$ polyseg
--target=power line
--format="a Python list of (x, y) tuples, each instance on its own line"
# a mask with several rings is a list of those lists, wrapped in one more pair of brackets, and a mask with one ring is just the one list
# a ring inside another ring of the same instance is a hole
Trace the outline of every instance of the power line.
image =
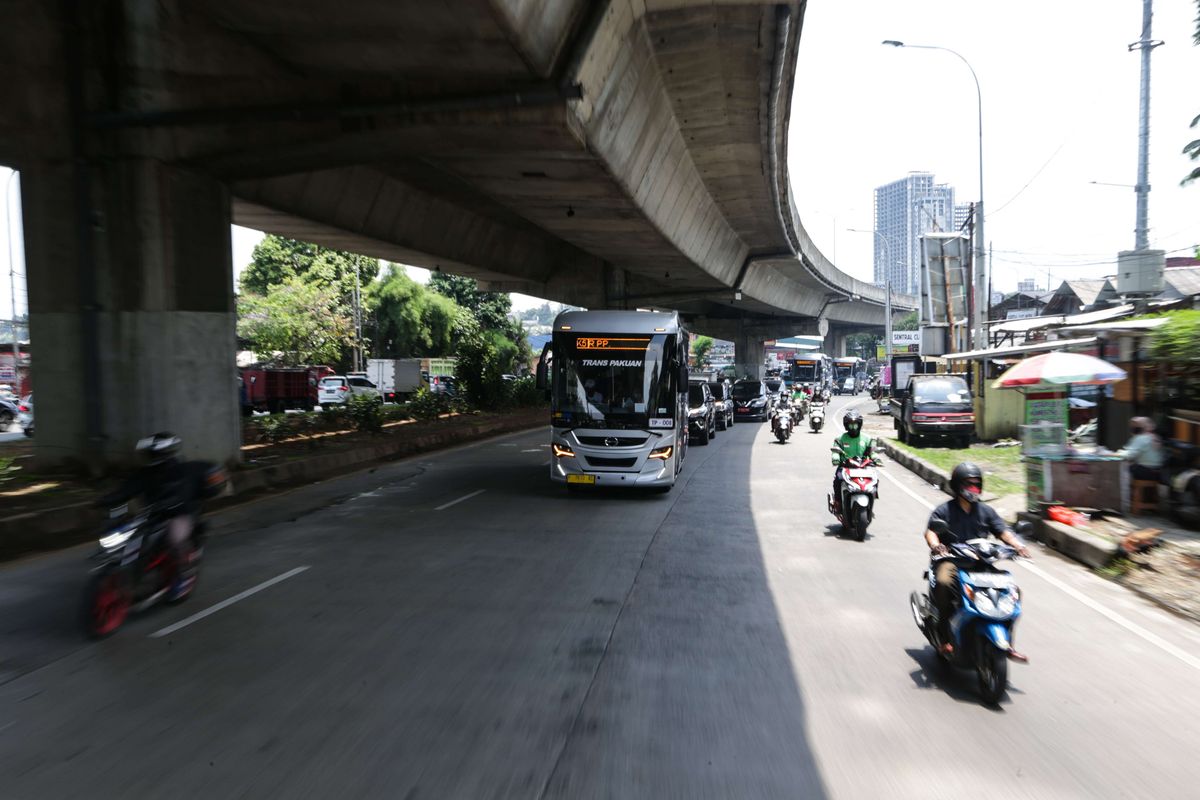
[(1017, 199), (1040, 175), (1044, 170), (1055, 158), (1065, 146), (1068, 140), (1064, 140), (1059, 146), (1026, 183), (1010, 198), (998, 208), (988, 211), (988, 216), (993, 216), (1001, 211)]

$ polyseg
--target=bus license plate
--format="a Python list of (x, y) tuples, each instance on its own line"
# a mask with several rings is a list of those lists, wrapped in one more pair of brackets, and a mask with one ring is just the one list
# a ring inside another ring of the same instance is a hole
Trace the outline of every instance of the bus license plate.
[(567, 474), (567, 483), (574, 484), (595, 484), (596, 480), (596, 475), (580, 474)]

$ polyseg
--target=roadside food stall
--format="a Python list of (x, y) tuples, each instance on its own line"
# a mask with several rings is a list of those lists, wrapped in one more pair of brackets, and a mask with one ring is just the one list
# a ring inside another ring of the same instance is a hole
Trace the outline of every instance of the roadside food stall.
[(1010, 369), (993, 384), (993, 388), (1019, 390), (1024, 396), (1024, 422), (1021, 426), (1022, 451), (1027, 471), (1027, 509), (1039, 513), (1048, 505), (1102, 509), (1118, 509), (1126, 492), (1127, 473), (1121, 456), (1076, 451), (1068, 445), (1067, 436), (1069, 386), (1112, 384), (1125, 378), (1125, 371), (1094, 357), (1074, 353), (1053, 352), (1027, 359)]

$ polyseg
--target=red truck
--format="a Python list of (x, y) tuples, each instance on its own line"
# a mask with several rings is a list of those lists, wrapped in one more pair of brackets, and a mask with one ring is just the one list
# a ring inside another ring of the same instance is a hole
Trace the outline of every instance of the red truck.
[(247, 367), (239, 370), (241, 411), (243, 416), (250, 416), (253, 411), (276, 413), (289, 409), (312, 410), (317, 401), (317, 385), (324, 376), (335, 374), (332, 368), (326, 366), (289, 368)]

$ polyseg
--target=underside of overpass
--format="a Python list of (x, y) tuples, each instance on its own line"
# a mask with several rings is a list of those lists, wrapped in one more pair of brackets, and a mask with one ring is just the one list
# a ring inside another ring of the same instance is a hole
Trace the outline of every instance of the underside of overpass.
[[(38, 345), (39, 455), (45, 462), (89, 452), (111, 462), (148, 426), (180, 429), (202, 455), (227, 459), (238, 450), (232, 359), (233, 319), (227, 222), (397, 261), (477, 277), (486, 288), (521, 292), (589, 307), (662, 307), (683, 311), (694, 330), (744, 342), (815, 331), (820, 317), (832, 334), (883, 323), (882, 290), (842, 274), (816, 250), (795, 213), (786, 168), (787, 131), (805, 3), (691, 0), (466, 0), (437, 4), (375, 0), (332, 6), (322, 0), (65, 2), (33, 5), (0, 20), (0, 65), (17, 78), (0, 89), (10, 114), (0, 125), (0, 159), (22, 169), (32, 330)], [(222, 398), (203, 422), (182, 418), (196, 393)], [(896, 297), (896, 312), (912, 306), (911, 298)]]

